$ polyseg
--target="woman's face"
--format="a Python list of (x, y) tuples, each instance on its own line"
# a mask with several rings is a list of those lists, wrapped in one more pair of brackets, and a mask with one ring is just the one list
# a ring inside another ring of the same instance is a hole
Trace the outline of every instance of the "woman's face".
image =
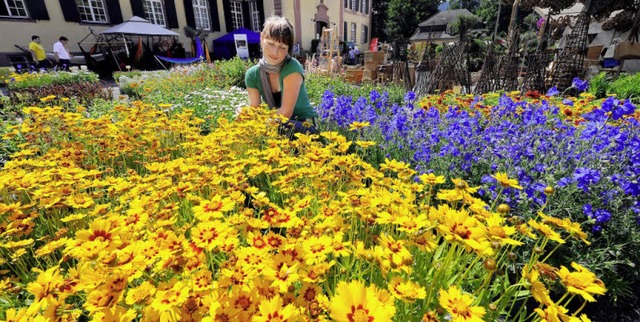
[(267, 63), (272, 65), (276, 65), (282, 62), (286, 57), (289, 51), (289, 46), (283, 43), (277, 41), (270, 38), (263, 37), (262, 44), (263, 56)]

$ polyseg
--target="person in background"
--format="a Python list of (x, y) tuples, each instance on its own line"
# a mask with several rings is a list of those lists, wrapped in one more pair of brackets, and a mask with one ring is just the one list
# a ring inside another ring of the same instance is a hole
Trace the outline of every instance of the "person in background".
[(266, 20), (260, 37), (261, 41), (262, 57), (257, 64), (248, 69), (245, 75), (245, 82), (248, 94), (250, 107), (258, 107), (263, 100), (270, 108), (277, 109), (277, 113), (289, 119), (286, 123), (280, 125), (279, 132), (293, 139), (295, 133), (318, 134), (315, 123), (316, 113), (310, 103), (304, 81), (304, 67), (291, 55), (294, 39), (293, 27), (287, 18), (277, 16), (271, 16)]
[(63, 70), (68, 71), (71, 64), (70, 59), (72, 55), (67, 47), (68, 41), (67, 37), (61, 36), (58, 41), (53, 46), (53, 50), (55, 57), (56, 64), (59, 70)]
[(47, 58), (45, 51), (41, 43), (41, 39), (38, 35), (33, 35), (31, 39), (33, 39), (29, 45), (29, 51), (31, 52), (34, 63), (36, 68), (41, 69), (47, 69), (52, 67), (50, 62)]
[(349, 47), (348, 55), (349, 57), (349, 65), (355, 65), (355, 51), (353, 47)]

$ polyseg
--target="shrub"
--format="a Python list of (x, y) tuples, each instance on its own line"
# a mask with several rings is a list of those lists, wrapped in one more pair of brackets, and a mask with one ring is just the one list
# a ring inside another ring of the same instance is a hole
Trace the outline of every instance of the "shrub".
[(11, 74), (11, 79), (8, 83), (8, 95), (10, 99), (10, 103), (16, 110), (20, 110), (22, 106), (27, 106), (37, 104), (42, 98), (53, 96), (59, 98), (73, 98), (81, 104), (87, 104), (96, 98), (111, 99), (111, 93), (103, 89), (96, 73), (80, 71), (75, 73), (61, 72), (39, 73)]

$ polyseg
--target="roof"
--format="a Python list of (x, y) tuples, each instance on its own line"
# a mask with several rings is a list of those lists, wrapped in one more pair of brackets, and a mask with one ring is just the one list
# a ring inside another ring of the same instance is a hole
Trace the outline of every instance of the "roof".
[(453, 10), (448, 10), (439, 12), (431, 17), (425, 21), (421, 22), (418, 26), (421, 27), (438, 26), (447, 25), (459, 16), (464, 15), (468, 15), (475, 16), (471, 12), (466, 9), (457, 9)]
[(430, 41), (439, 40), (457, 40), (458, 38), (457, 36), (453, 36), (448, 34), (444, 31), (422, 32), (419, 31), (419, 29), (416, 29), (416, 32), (410, 37), (410, 41), (423, 41), (432, 40)]
[(165, 28), (162, 26), (150, 23), (148, 20), (135, 16), (133, 16), (125, 22), (114, 26), (103, 31), (99, 34), (119, 34), (136, 35), (159, 36), (179, 36), (179, 34), (175, 32)]

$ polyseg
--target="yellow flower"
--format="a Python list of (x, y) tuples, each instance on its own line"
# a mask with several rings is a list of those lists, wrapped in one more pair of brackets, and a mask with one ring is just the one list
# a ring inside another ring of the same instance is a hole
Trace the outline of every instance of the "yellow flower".
[(494, 175), (492, 175), (493, 179), (494, 177), (502, 187), (506, 188), (510, 187), (516, 189), (522, 190), (524, 188), (523, 187), (519, 185), (518, 181), (514, 179), (510, 179), (507, 174), (502, 172), (499, 172)]
[(131, 305), (139, 303), (146, 299), (150, 298), (150, 296), (154, 295), (156, 290), (154, 286), (149, 281), (144, 281), (142, 284), (136, 287), (129, 290), (126, 296), (125, 301), (126, 305)]
[(486, 314), (485, 308), (477, 306), (472, 306), (474, 299), (471, 295), (462, 293), (460, 289), (455, 285), (451, 285), (448, 290), (441, 290), (439, 294), (439, 304), (452, 315), (452, 322), (472, 321), (477, 322), (483, 321), (482, 317)]
[(420, 181), (424, 183), (425, 184), (431, 185), (440, 184), (445, 182), (445, 180), (444, 176), (436, 176), (436, 175), (432, 173), (427, 173), (429, 174), (423, 174), (419, 176)]
[(377, 145), (375, 141), (365, 141), (359, 140), (355, 142), (356, 144), (357, 145), (363, 148), (366, 148)]
[(486, 223), (488, 231), (489, 238), (494, 241), (498, 241), (501, 245), (505, 244), (518, 246), (524, 244), (521, 242), (510, 238), (510, 236), (516, 233), (516, 229), (514, 227), (508, 226), (503, 225), (505, 220), (500, 214), (496, 213), (491, 213), (490, 217), (486, 219)]
[(591, 295), (595, 294), (602, 295), (607, 291), (603, 282), (595, 276), (596, 275), (577, 263), (573, 262), (570, 265), (577, 271), (571, 272), (565, 267), (563, 265), (557, 273), (557, 274), (561, 282), (567, 289), (569, 293), (577, 294), (581, 296), (586, 300), (590, 302), (594, 302), (597, 300)]
[(549, 216), (539, 211), (538, 215), (542, 218), (542, 222), (546, 224), (547, 223), (551, 224), (555, 226), (563, 229), (567, 231), (571, 236), (581, 240), (588, 245), (592, 244), (587, 240), (587, 233), (583, 232), (579, 223), (572, 222), (570, 218), (565, 218), (561, 219)]
[(355, 121), (349, 125), (349, 130), (352, 131), (371, 126), (369, 122), (359, 122)]
[(231, 233), (231, 228), (226, 223), (210, 222), (201, 222), (195, 227), (191, 229), (191, 238), (195, 245), (206, 250), (211, 251), (224, 244), (225, 240)]
[(225, 212), (229, 211), (234, 209), (235, 203), (231, 199), (227, 198), (223, 198), (219, 195), (215, 195), (209, 200), (205, 200), (201, 201), (200, 205), (192, 208), (195, 216), (198, 220), (202, 221), (206, 221), (215, 218), (222, 218)]
[(535, 229), (546, 237), (561, 244), (565, 244), (565, 241), (558, 232), (557, 232), (551, 227), (545, 224), (536, 222), (536, 221), (532, 219), (528, 221), (529, 226), (530, 226)]
[(272, 322), (279, 321), (283, 322), (288, 321), (298, 321), (300, 318), (300, 313), (292, 304), (288, 304), (283, 307), (283, 303), (282, 299), (278, 294), (269, 300), (266, 299), (261, 302), (259, 306), (259, 310), (260, 314), (253, 317), (252, 320), (254, 322)]
[(29, 283), (27, 286), (27, 291), (35, 296), (33, 303), (34, 309), (39, 308), (44, 308), (50, 304), (51, 302), (56, 300), (55, 294), (64, 283), (64, 280), (59, 271), (59, 267), (55, 266), (48, 269), (44, 272), (38, 269), (33, 270), (39, 273), (39, 274), (34, 282)]
[(534, 299), (540, 303), (546, 305), (551, 305), (552, 301), (549, 295), (549, 291), (544, 284), (540, 279), (540, 273), (538, 270), (525, 266), (523, 269), (523, 277), (528, 281), (530, 285), (529, 289)]
[(303, 241), (303, 246), (305, 261), (308, 265), (313, 265), (325, 261), (328, 254), (333, 250), (331, 246), (332, 242), (332, 238), (326, 235), (322, 235), (321, 237), (317, 237), (313, 236)]
[(41, 102), (47, 102), (52, 100), (56, 98), (56, 96), (54, 95), (51, 95), (41, 98), (40, 99)]
[(397, 277), (392, 278), (389, 284), (388, 288), (390, 293), (396, 298), (408, 303), (412, 303), (417, 299), (423, 299), (426, 297), (426, 293), (425, 289), (418, 284), (411, 281), (404, 282), (400, 276), (395, 276)]
[(155, 297), (151, 303), (150, 307), (158, 312), (160, 312), (161, 316), (172, 317), (179, 312), (180, 307), (187, 299), (189, 295), (189, 288), (180, 281), (178, 281), (170, 288), (166, 290), (161, 291), (157, 291)]
[(271, 286), (279, 290), (280, 293), (286, 293), (289, 287), (299, 280), (298, 265), (294, 264), (290, 266), (283, 262), (279, 269), (270, 267), (265, 270), (264, 274), (267, 279), (272, 280)]
[(566, 314), (568, 310), (562, 306), (558, 305), (554, 303), (552, 303), (544, 309), (541, 308), (537, 308), (534, 310), (538, 315), (542, 321), (547, 322), (563, 322), (568, 318)]
[(381, 300), (382, 294), (375, 286), (365, 287), (362, 281), (355, 280), (349, 283), (342, 281), (338, 284), (335, 295), (331, 300), (329, 309), (331, 318), (335, 321), (341, 322), (364, 321), (390, 321), (395, 313), (396, 309), (392, 302), (386, 302)]
[(445, 209), (445, 214), (441, 219), (441, 223), (437, 228), (447, 241), (452, 242), (459, 242), (466, 246), (467, 249), (471, 249), (480, 255), (485, 256), (493, 255), (493, 251), (487, 237), (487, 228), (478, 220), (463, 209), (459, 210), (447, 208), (442, 208)]

